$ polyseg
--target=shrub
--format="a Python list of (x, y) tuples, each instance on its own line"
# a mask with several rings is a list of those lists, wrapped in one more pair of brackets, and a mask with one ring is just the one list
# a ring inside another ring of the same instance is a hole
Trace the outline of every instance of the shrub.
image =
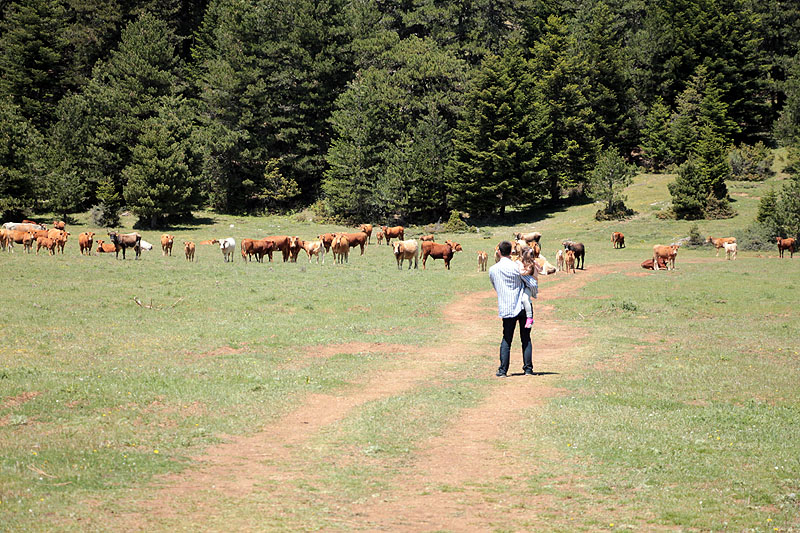
[(623, 201), (619, 200), (614, 202), (610, 207), (608, 205), (606, 208), (598, 210), (595, 215), (595, 219), (599, 221), (616, 220), (621, 220), (635, 215), (636, 213), (634, 210), (626, 207)]
[(774, 229), (767, 225), (756, 222), (743, 230), (734, 233), (739, 249), (754, 251), (769, 251), (775, 249), (775, 240)]
[(728, 157), (734, 179), (738, 180), (753, 181), (763, 181), (775, 174), (771, 167), (774, 161), (774, 155), (771, 151), (764, 143), (759, 141), (756, 145), (750, 146), (743, 143), (738, 147), (733, 148), (730, 152)]
[(463, 221), (458, 211), (456, 210), (451, 211), (449, 220), (444, 224), (443, 229), (445, 232), (452, 233), (461, 233), (470, 231), (470, 227)]
[(120, 217), (118, 209), (112, 209), (102, 203), (101, 204), (93, 206), (90, 211), (90, 219), (94, 225), (102, 227), (117, 227), (120, 223)]
[(706, 242), (701, 235), (697, 224), (694, 224), (690, 227), (687, 245), (694, 247), (699, 246), (705, 246)]

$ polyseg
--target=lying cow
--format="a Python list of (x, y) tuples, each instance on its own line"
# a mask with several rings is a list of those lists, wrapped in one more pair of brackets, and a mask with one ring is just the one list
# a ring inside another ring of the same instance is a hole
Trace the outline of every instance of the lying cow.
[(194, 261), (195, 252), (196, 248), (195, 243), (191, 241), (183, 241), (186, 260), (192, 262)]
[(123, 254), (123, 260), (125, 259), (126, 253), (126, 249), (129, 247), (134, 248), (136, 260), (141, 256), (141, 235), (136, 232), (125, 234), (120, 234), (117, 232), (113, 231), (108, 233), (112, 243), (115, 247), (116, 258), (118, 259), (119, 251), (121, 250)]
[[(654, 264), (653, 259), (649, 259), (641, 263), (642, 268), (652, 270), (654, 270)], [(658, 269), (667, 269), (667, 263), (663, 258), (659, 257), (658, 260)]]
[(720, 251), (724, 246), (725, 243), (736, 243), (737, 241), (735, 237), (719, 238), (713, 238), (712, 236), (708, 236), (706, 242), (713, 244), (716, 250), (716, 256), (718, 256)]
[(410, 239), (411, 240), (396, 241), (392, 244), (393, 248), (393, 252), (396, 258), (398, 270), (402, 268), (403, 262), (407, 258), (409, 266), (408, 268), (411, 269), (411, 260), (414, 259), (414, 269), (418, 268), (419, 247), (416, 240)]
[(78, 235), (78, 241), (81, 255), (90, 255), (93, 244), (93, 241), (95, 233), (93, 232), (84, 232)]
[(620, 232), (613, 232), (611, 237), (611, 241), (614, 248), (625, 248), (624, 234)]
[(677, 244), (673, 244), (668, 246), (662, 245), (655, 245), (653, 248), (653, 254), (654, 270), (659, 270), (660, 258), (667, 264), (667, 270), (675, 269), (675, 261), (679, 245)]
[(537, 257), (536, 256), (535, 261), (539, 266), (541, 270), (539, 275), (551, 275), (556, 273), (556, 267), (551, 264), (543, 255), (541, 255)]
[(382, 233), (386, 241), (387, 246), (390, 245), (391, 238), (395, 238), (399, 240), (404, 240), (404, 227), (402, 226), (389, 227), (385, 226), (381, 226)]
[(103, 253), (113, 253), (117, 250), (113, 243), (107, 243), (103, 240), (98, 240), (97, 245), (96, 254)]
[(793, 238), (789, 238), (785, 239), (778, 237), (777, 242), (779, 253), (780, 258), (784, 258), (784, 251), (789, 250), (790, 252), (790, 259), (793, 258), (793, 254), (795, 250), (796, 244), (796, 240)]
[(435, 240), (435, 236), (432, 234), (428, 234), (430, 235), (425, 235), (420, 237), (420, 241), (425, 242), (425, 241), (434, 242)]
[(426, 261), (429, 256), (434, 260), (437, 259), (443, 259), (445, 264), (446, 269), (450, 270), (450, 262), (456, 252), (463, 250), (460, 244), (450, 241), (446, 241), (445, 244), (438, 244), (434, 242), (429, 242), (427, 241), (422, 243), (422, 259), (423, 269), (426, 269)]

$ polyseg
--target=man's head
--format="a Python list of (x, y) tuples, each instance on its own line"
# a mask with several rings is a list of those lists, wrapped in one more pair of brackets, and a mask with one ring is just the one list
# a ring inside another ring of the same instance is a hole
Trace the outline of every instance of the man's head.
[(511, 253), (512, 248), (512, 244), (508, 241), (504, 240), (505, 241), (500, 242), (498, 246), (498, 249), (502, 257), (509, 257)]

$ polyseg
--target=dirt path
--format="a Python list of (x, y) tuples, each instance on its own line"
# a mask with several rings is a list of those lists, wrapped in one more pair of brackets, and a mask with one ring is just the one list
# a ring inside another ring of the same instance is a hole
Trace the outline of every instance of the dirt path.
[[(496, 339), (499, 335), (498, 318), (490, 311), (495, 303), (493, 290), (462, 296), (445, 309), (444, 319), (452, 338), (436, 347), (390, 346), (405, 361), (398, 371), (371, 373), (360, 386), (340, 395), (312, 394), (291, 413), (251, 436), (237, 436), (207, 450), (191, 470), (158, 478), (147, 490), (148, 498), (123, 504), (130, 512), (106, 515), (106, 525), (115, 530), (160, 530), (167, 524), (179, 524), (182, 529), (194, 529), (231, 509), (230, 500), (242, 499), (267, 485), (276, 492), (275, 501), (292, 497), (290, 486), (314, 469), (307, 454), (308, 441), (326, 427), (347, 416), (353, 409), (368, 402), (401, 394), (435, 377), (444, 365), (458, 362), (479, 350), (487, 355), (486, 377), (492, 376), (492, 390), (480, 405), (463, 411), (444, 430), (441, 436), (429, 441), (415, 453), (412, 462), (393, 483), (394, 489), (381, 497), (381, 503), (342, 509), (339, 517), (331, 516), (332, 521), (363, 529), (400, 531), (439, 530), (484, 530), (495, 518), (496, 504), (482, 494), (481, 485), (498, 482), (501, 476), (513, 483), (528, 478), (537, 466), (513, 450), (500, 451), (498, 443), (513, 439), (523, 410), (533, 408), (562, 392), (553, 385), (560, 375), (579, 373), (581, 368), (567, 355), (584, 333), (559, 321), (546, 301), (566, 297), (594, 278), (617, 270), (622, 265), (607, 265), (558, 282), (547, 290), (550, 280), (545, 280), (538, 306), (534, 337), (534, 376), (521, 376), (518, 344), (512, 353), (510, 378), (497, 380), (492, 374), (497, 364)], [(510, 505), (524, 516), (547, 506), (543, 500), (539, 505)], [(383, 349), (382, 344), (353, 347), (365, 351)], [(344, 346), (329, 350), (330, 354), (344, 352)], [(458, 487), (458, 494), (437, 487)]]

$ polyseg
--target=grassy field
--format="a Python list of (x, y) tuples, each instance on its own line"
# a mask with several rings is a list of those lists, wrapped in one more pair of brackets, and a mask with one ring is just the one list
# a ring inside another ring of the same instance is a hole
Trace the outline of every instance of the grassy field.
[[(66, 254), (52, 257), (13, 253), (0, 256), (5, 282), (0, 289), (0, 510), (0, 530), (105, 529), (91, 517), (94, 509), (113, 509), (128, 491), (142, 489), (154, 475), (183, 470), (200, 451), (230, 435), (248, 434), (290, 412), (304, 398), (317, 393), (348, 395), (366, 372), (388, 371), (400, 364), (392, 345), (429, 346), (441, 335), (443, 309), (458, 295), (490, 289), (486, 275), (475, 272), (475, 250), (490, 251), (515, 228), (541, 230), (544, 254), (552, 256), (562, 238), (585, 242), (587, 275), (601, 265), (610, 273), (595, 277), (573, 297), (553, 301), (556, 317), (589, 333), (574, 351), (581, 370), (558, 378), (557, 385), (567, 391), (524, 417), (509, 448), (522, 449), (542, 462), (540, 472), (521, 486), (486, 486), (487, 494), (509, 492), (525, 497), (546, 496), (555, 502), (536, 523), (509, 522), (497, 530), (654, 529), (785, 531), (800, 528), (800, 434), (797, 288), (800, 284), (800, 261), (778, 260), (776, 254), (741, 252), (735, 263), (716, 258), (711, 248), (680, 249), (677, 271), (647, 276), (633, 264), (648, 258), (655, 243), (666, 244), (688, 235), (691, 222), (658, 220), (653, 214), (667, 205), (669, 175), (640, 175), (628, 190), (629, 204), (639, 215), (623, 222), (594, 222), (595, 203), (536, 215), (522, 224), (481, 227), (478, 234), (442, 235), (464, 245), (448, 273), (439, 260), (425, 270), (397, 271), (389, 247), (370, 246), (363, 257), (353, 252), (347, 265), (292, 263), (224, 263), (217, 247), (199, 245), (195, 264), (184, 261), (180, 241), (287, 234), (310, 238), (338, 227), (302, 222), (290, 217), (230, 217), (204, 213), (204, 224), (175, 228), (177, 254), (164, 258), (159, 251), (145, 252), (139, 261), (80, 255), (74, 237), (89, 226), (73, 224)], [(482, 402), (494, 385), (495, 355), (476, 354), (457, 367), (447, 367), (436, 381), (360, 407), (339, 424), (314, 437), (320, 457), (308, 486), (359, 503), (380, 488), (390, 487), (423, 441), (441, 432), (453, 414)], [(737, 218), (698, 223), (702, 235), (724, 236), (751, 223), (761, 193), (783, 178), (779, 176), (764, 184), (729, 183)], [(295, 502), (290, 517), (266, 516), (242, 527), (277, 529), (347, 528), (328, 519), (330, 511), (312, 499)], [(386, 350), (315, 357), (315, 352), (333, 344), (387, 342)], [(625, 232), (627, 249), (614, 251), (609, 240), (612, 230)], [(556, 291), (570, 283), (560, 275), (542, 289)], [(363, 461), (340, 461), (355, 448), (365, 450)], [(229, 503), (254, 512), (259, 501)], [(159, 233), (144, 231), (144, 239), (157, 244)], [(139, 308), (134, 297), (157, 308)]]

